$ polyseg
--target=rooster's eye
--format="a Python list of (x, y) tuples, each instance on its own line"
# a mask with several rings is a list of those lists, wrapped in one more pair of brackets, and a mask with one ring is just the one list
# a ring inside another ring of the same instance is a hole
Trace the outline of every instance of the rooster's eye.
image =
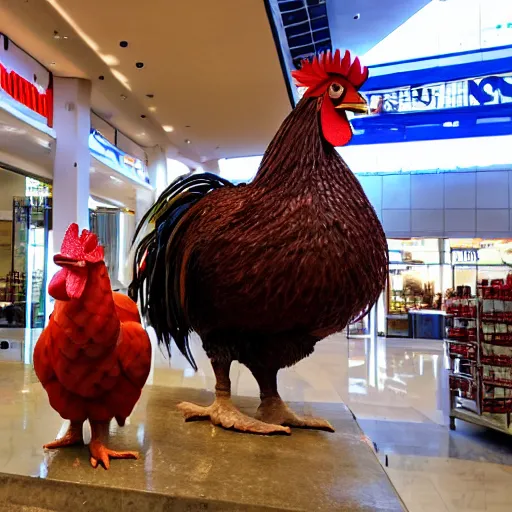
[(335, 82), (330, 85), (329, 90), (329, 97), (333, 99), (339, 99), (342, 95), (344, 91), (344, 90), (343, 86), (338, 83)]

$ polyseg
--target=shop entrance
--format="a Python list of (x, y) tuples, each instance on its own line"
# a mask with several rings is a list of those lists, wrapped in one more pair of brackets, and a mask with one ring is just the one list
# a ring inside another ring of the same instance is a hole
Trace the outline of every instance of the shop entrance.
[[(51, 186), (43, 182), (0, 168), (0, 186), (3, 192), (0, 202), (0, 330), (5, 341), (16, 340), (21, 341), (26, 338), (24, 329), (42, 329), (45, 323), (46, 313), (46, 300), (45, 296), (48, 252), (48, 238), (51, 227)], [(19, 336), (12, 330), (20, 328)]]

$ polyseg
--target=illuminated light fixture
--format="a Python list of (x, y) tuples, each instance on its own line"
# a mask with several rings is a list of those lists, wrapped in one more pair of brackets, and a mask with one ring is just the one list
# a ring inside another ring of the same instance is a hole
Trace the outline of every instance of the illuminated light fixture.
[[(46, 0), (75, 31), (96, 54), (109, 66), (114, 66), (119, 64), (119, 59), (112, 55), (106, 55), (101, 52), (98, 44), (90, 37), (86, 34), (69, 14), (63, 6), (61, 6), (58, 0)], [(116, 70), (112, 69), (114, 75), (127, 89), (131, 91), (128, 80), (123, 74)]]
[(1, 125), (0, 128), (0, 130), (5, 132), (12, 133), (20, 134), (20, 135), (28, 133), (25, 131), (27, 130), (20, 129), (12, 126), (6, 125)]
[(168, 125), (164, 125), (163, 128), (165, 132), (170, 133), (174, 131), (174, 128), (172, 126)]
[(157, 108), (155, 106), (151, 106), (147, 109), (151, 112), (156, 112)]
[(39, 137), (34, 137), (35, 142), (40, 146), (41, 146), (47, 149), (51, 149), (51, 142)]
[(118, 70), (116, 69), (111, 69), (112, 74), (114, 75), (116, 79), (124, 85), (127, 89), (131, 91), (131, 86), (129, 85), (129, 81), (127, 77)]
[(120, 62), (118, 58), (113, 55), (101, 55), (102, 60), (109, 66), (115, 66), (119, 65)]
[(189, 139), (185, 139), (184, 143), (185, 142), (187, 144), (191, 144), (191, 140)]

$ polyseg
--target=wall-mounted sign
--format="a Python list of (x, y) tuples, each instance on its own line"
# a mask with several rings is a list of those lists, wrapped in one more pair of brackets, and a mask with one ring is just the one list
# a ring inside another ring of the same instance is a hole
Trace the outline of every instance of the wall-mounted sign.
[(408, 113), (467, 107), (474, 107), (486, 105), (512, 104), (512, 72), (504, 75), (489, 76), (431, 84), (404, 87), (393, 89), (367, 92), (372, 114), (393, 113)]
[(89, 140), (89, 147), (93, 156), (111, 168), (117, 171), (123, 175), (131, 179), (148, 184), (150, 184), (149, 176), (144, 162), (125, 153), (118, 148), (101, 135), (99, 131), (91, 129)]
[(51, 73), (35, 60), (18, 47), (4, 35), (0, 33), (0, 94), (2, 94), (22, 112), (50, 127), (53, 125), (53, 86)]
[(479, 251), (476, 249), (453, 249), (451, 252), (451, 256), (452, 264), (474, 264), (478, 263), (479, 259)]

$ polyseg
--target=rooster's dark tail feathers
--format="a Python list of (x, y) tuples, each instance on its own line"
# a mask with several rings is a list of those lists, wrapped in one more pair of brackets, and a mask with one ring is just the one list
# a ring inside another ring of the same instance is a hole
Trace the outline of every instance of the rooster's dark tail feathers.
[[(172, 338), (181, 352), (195, 369), (197, 368), (189, 346), (189, 336), (191, 329), (181, 303), (179, 289), (180, 266), (177, 260), (186, 226), (182, 221), (187, 211), (205, 196), (212, 191), (232, 184), (216, 175), (205, 173), (178, 178), (162, 193), (156, 203), (144, 216), (137, 228), (131, 246), (137, 244), (133, 265), (133, 279), (129, 287), (129, 295), (135, 302), (140, 298), (142, 314), (145, 319), (155, 330), (159, 343), (165, 344), (170, 356), (170, 344)], [(138, 242), (143, 229), (154, 222), (154, 229)]]

